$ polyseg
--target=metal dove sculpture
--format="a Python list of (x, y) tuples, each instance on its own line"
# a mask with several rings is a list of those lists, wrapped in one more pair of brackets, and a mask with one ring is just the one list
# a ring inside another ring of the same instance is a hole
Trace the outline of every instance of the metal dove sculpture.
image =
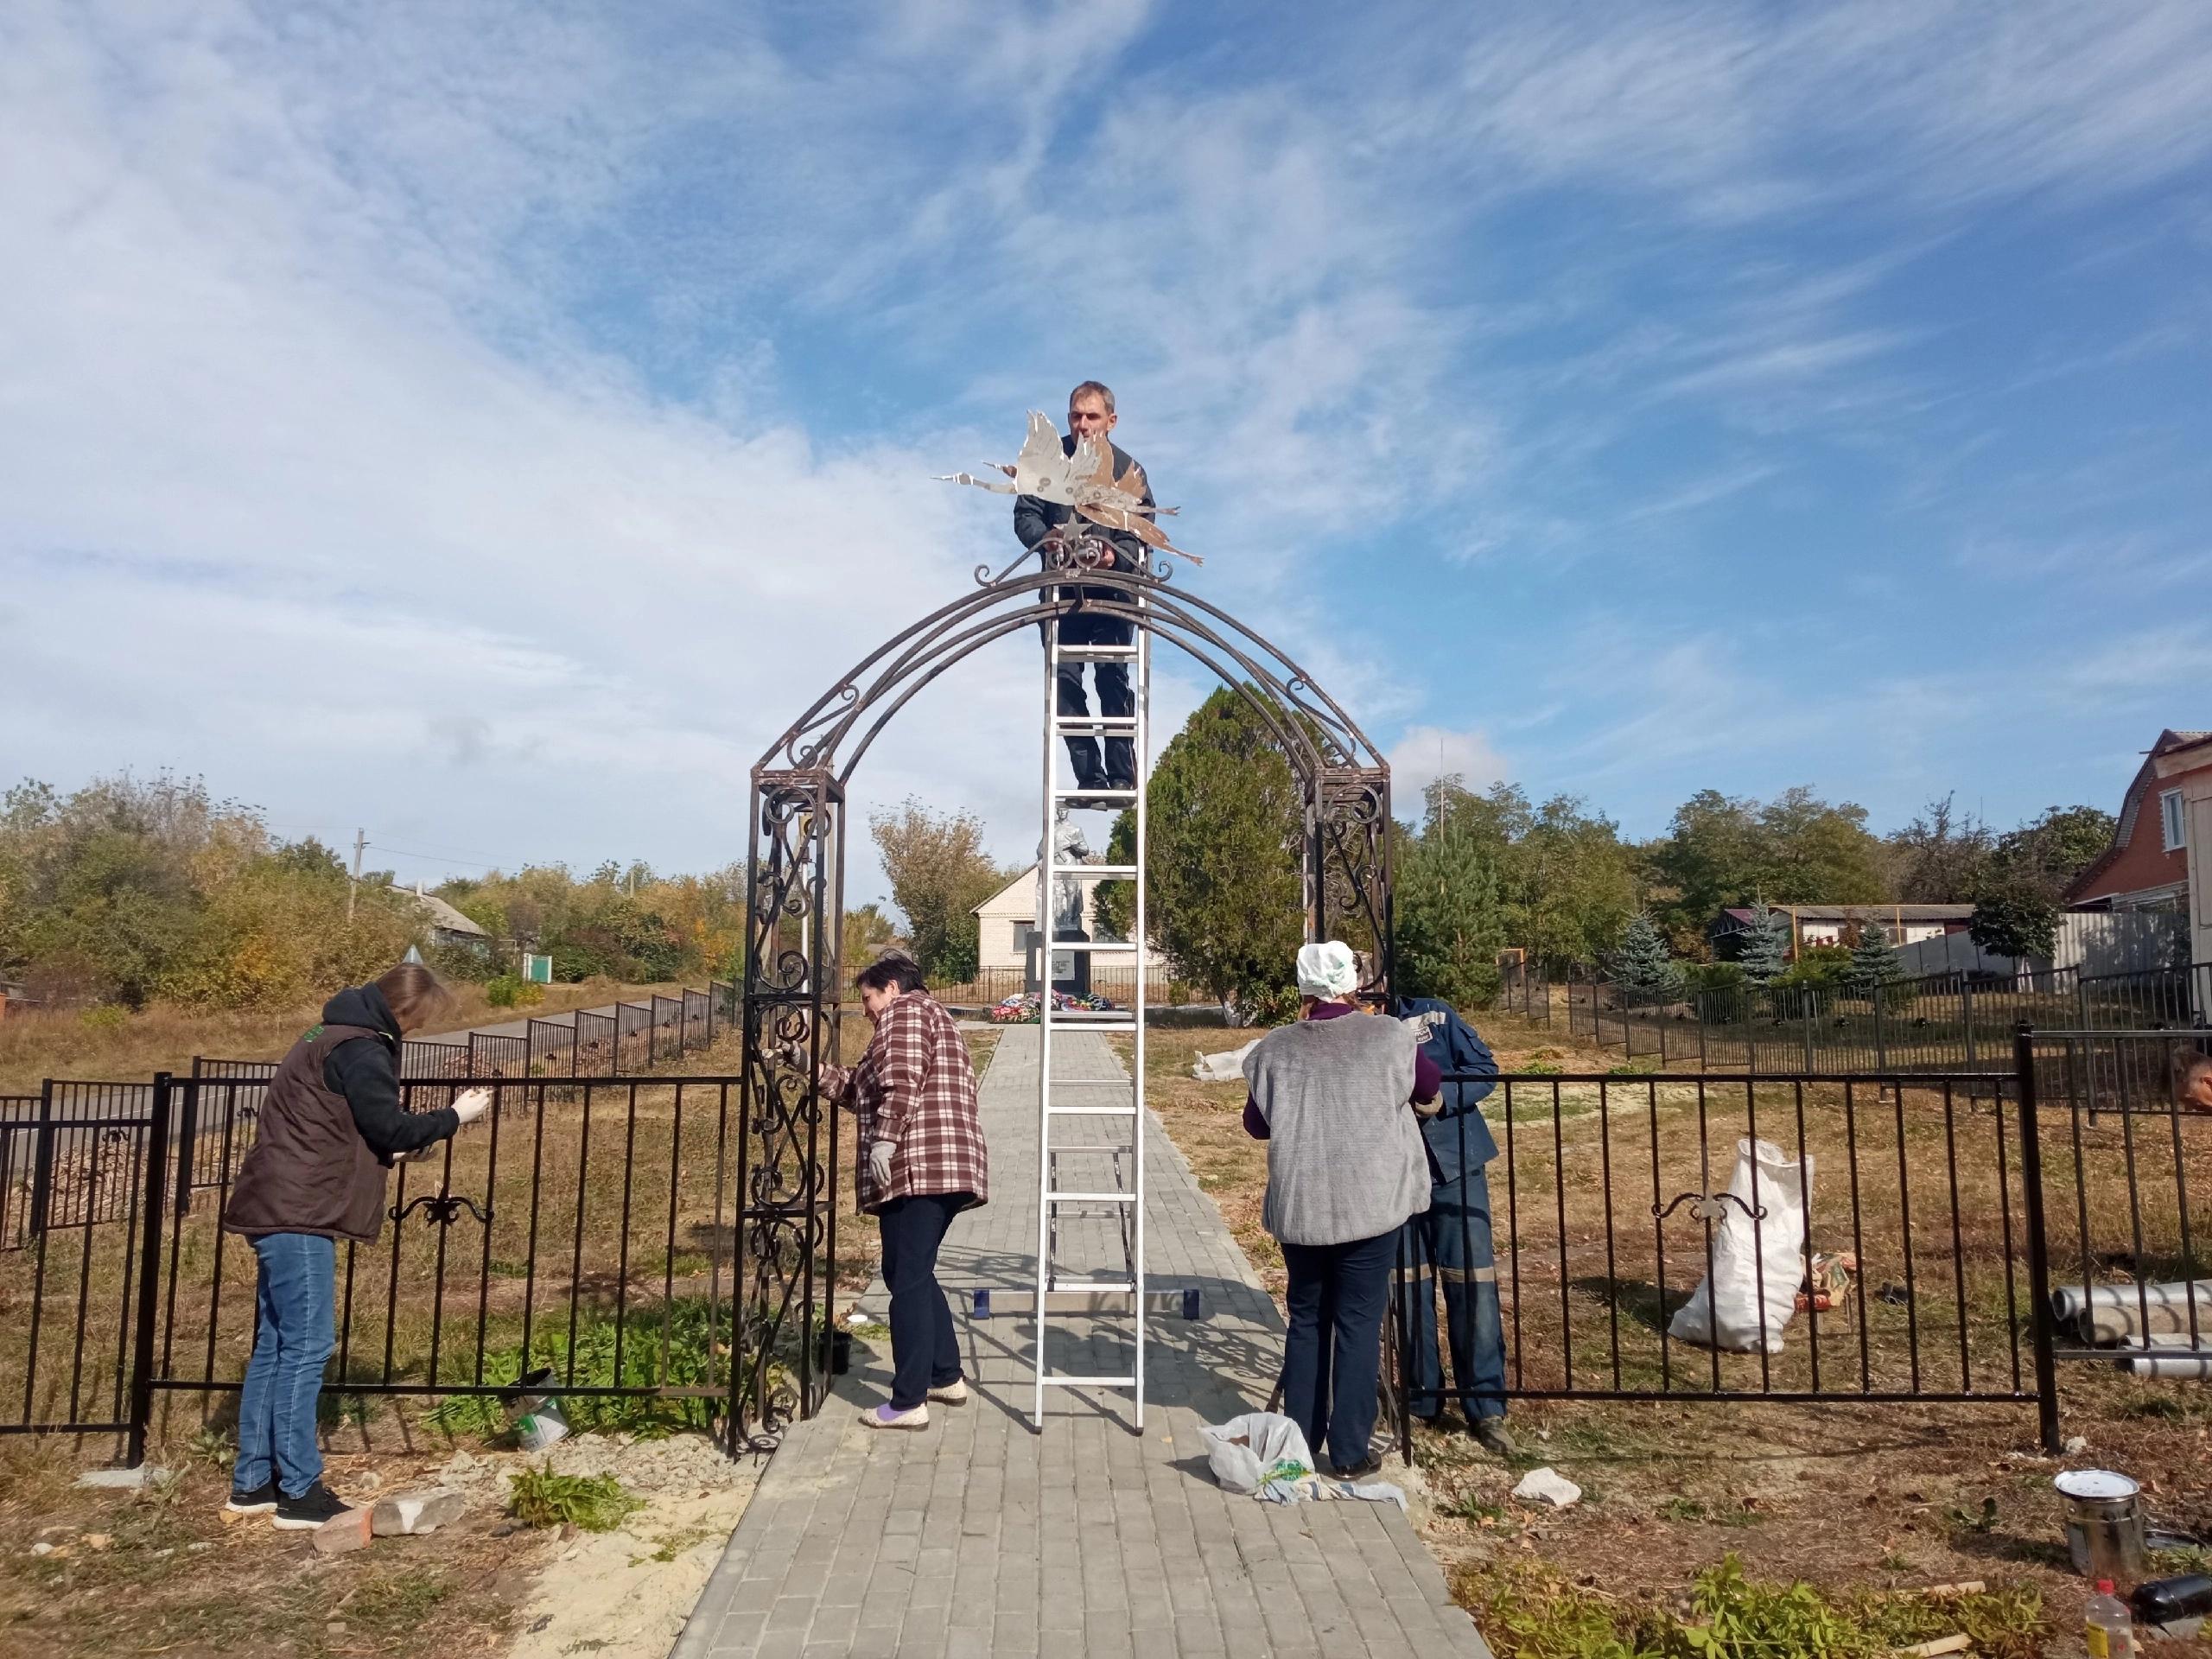
[(1201, 565), (1204, 559), (1173, 547), (1150, 514), (1173, 515), (1179, 510), (1170, 507), (1146, 508), (1140, 499), (1120, 488), (1114, 481), (1110, 448), (1103, 454), (1090, 439), (1083, 439), (1067, 454), (1057, 427), (1046, 415), (1033, 410), (1028, 415), (1028, 435), (1014, 464), (990, 463), (990, 471), (1002, 477), (962, 473), (938, 476), (938, 480), (982, 488), (997, 493), (1029, 495), (1070, 507), (1084, 518), (1109, 530), (1132, 534), (1153, 548)]

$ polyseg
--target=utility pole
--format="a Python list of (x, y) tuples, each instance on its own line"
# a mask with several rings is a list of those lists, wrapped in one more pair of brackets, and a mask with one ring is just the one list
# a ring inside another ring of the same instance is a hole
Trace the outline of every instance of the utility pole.
[(353, 859), (349, 885), (346, 921), (350, 929), (354, 918), (355, 899), (361, 872), (362, 859), (366, 845), (365, 829), (358, 829), (353, 849)]

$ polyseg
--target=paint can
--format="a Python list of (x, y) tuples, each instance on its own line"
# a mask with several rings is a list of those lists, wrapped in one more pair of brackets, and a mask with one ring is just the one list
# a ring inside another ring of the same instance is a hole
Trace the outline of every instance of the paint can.
[(568, 1435), (569, 1426), (556, 1400), (550, 1393), (554, 1373), (549, 1366), (531, 1372), (523, 1378), (510, 1398), (510, 1423), (521, 1449), (527, 1452), (542, 1452)]
[(2067, 1471), (2055, 1478), (2054, 1486), (2069, 1504), (2064, 1524), (2070, 1559), (2076, 1573), (2088, 1580), (2108, 1579), (2127, 1586), (2142, 1580), (2145, 1565), (2145, 1532), (2138, 1482), (2111, 1470)]

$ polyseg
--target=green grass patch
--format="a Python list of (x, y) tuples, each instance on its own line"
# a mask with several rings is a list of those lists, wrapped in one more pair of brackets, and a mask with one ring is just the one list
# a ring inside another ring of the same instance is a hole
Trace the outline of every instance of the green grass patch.
[(366, 1580), (346, 1598), (340, 1617), (378, 1630), (411, 1631), (449, 1596), (451, 1587), (442, 1575), (435, 1572), (386, 1573)]
[(626, 1491), (613, 1475), (581, 1476), (557, 1474), (547, 1465), (512, 1476), (509, 1510), (515, 1518), (533, 1528), (545, 1528), (569, 1524), (591, 1532), (609, 1532), (645, 1505)]
[(1970, 1637), (1975, 1653), (1996, 1659), (2034, 1659), (2049, 1630), (2038, 1592), (2026, 1586), (1944, 1599), (1871, 1595), (1831, 1596), (1806, 1583), (1776, 1584), (1751, 1579), (1732, 1554), (1697, 1576), (1687, 1611), (1620, 1603), (1578, 1589), (1554, 1570), (1533, 1566), (1494, 1581), (1481, 1602), (1481, 1624), (1499, 1659), (1888, 1659), (1900, 1648), (1958, 1631)]
[[(707, 1301), (702, 1297), (659, 1307), (632, 1308), (621, 1330), (618, 1369), (618, 1325), (611, 1317), (580, 1325), (576, 1332), (571, 1374), (569, 1335), (565, 1324), (535, 1332), (527, 1357), (518, 1343), (486, 1354), (483, 1378), (487, 1384), (508, 1387), (535, 1369), (550, 1368), (556, 1379), (550, 1389), (572, 1429), (623, 1430), (645, 1439), (709, 1426), (710, 1401), (561, 1395), (563, 1388), (698, 1386), (727, 1381), (727, 1365), (715, 1365)], [(494, 1395), (455, 1395), (442, 1401), (428, 1415), (428, 1422), (442, 1432), (493, 1438), (506, 1429), (507, 1405)], [(718, 1324), (726, 1332), (730, 1314), (725, 1303)]]

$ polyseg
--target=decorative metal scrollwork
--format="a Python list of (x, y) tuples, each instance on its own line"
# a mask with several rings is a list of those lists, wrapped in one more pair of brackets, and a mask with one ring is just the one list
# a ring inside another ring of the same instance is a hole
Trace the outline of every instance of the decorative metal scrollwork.
[(969, 654), (1081, 609), (1129, 622), (1180, 650), (1244, 696), (1284, 753), (1304, 793), (1303, 895), (1309, 937), (1338, 936), (1370, 952), (1370, 988), (1387, 988), (1390, 973), (1392, 820), (1388, 761), (1346, 714), (1288, 655), (1201, 595), (1169, 587), (1169, 569), (1147, 552), (1135, 569), (1120, 568), (1104, 533), (1078, 522), (1002, 566), (974, 565), (974, 588), (886, 641), (841, 677), (779, 737), (755, 766), (748, 856), (749, 916), (741, 1017), (744, 1046), (738, 1163), (729, 1172), (737, 1211), (728, 1259), (735, 1284), (728, 1349), (727, 1443), (734, 1450), (770, 1448), (791, 1421), (817, 1408), (828, 1391), (812, 1342), (837, 1287), (832, 1243), (840, 1115), (821, 1097), (822, 1068), (852, 1053), (840, 1049), (844, 783), (885, 724), (925, 687)]
[(409, 1214), (419, 1208), (425, 1210), (427, 1224), (450, 1227), (464, 1209), (487, 1230), (493, 1219), (489, 1207), (481, 1208), (471, 1198), (464, 1195), (442, 1192), (418, 1197), (403, 1207), (395, 1205), (386, 1212), (395, 1224), (402, 1224)]
[(1690, 1204), (1693, 1218), (1709, 1223), (1726, 1219), (1728, 1205), (1732, 1204), (1751, 1220), (1763, 1221), (1769, 1214), (1764, 1205), (1754, 1207), (1733, 1193), (1703, 1194), (1692, 1191), (1679, 1194), (1663, 1207), (1656, 1204), (1650, 1207), (1655, 1219), (1668, 1219), (1675, 1210), (1686, 1203)]

